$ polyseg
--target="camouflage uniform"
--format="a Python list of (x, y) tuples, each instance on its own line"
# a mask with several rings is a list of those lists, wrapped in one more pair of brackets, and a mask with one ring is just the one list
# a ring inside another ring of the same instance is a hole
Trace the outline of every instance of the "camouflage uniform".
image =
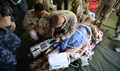
[(100, 24), (99, 24), (101, 27), (101, 24), (104, 24), (108, 18), (111, 12), (112, 12), (113, 6), (114, 5), (116, 0), (100, 0), (99, 4), (96, 10), (96, 17), (94, 17), (98, 20), (100, 20)]
[(55, 11), (54, 10), (53, 15), (57, 15), (56, 14), (64, 17), (65, 18), (65, 22), (64, 23), (61, 27), (61, 29), (65, 30), (65, 33), (61, 36), (62, 40), (65, 40), (66, 38), (70, 38), (75, 32), (77, 24), (77, 18), (75, 14), (73, 12), (65, 10), (58, 10), (60, 11)]
[(32, 10), (29, 10), (25, 16), (24, 21), (24, 28), (27, 29), (28, 32), (30, 32), (30, 31), (35, 29), (33, 28), (37, 25), (41, 27), (45, 32), (44, 35), (47, 36), (49, 32), (48, 29), (49, 29), (48, 25), (49, 26), (48, 22), (49, 18), (50, 13), (49, 15), (49, 13), (45, 11), (45, 15), (41, 18), (38, 18), (35, 14), (34, 9), (30, 9)]
[(87, 3), (86, 4), (85, 0), (75, 0), (72, 2), (72, 6), (71, 11), (75, 13), (78, 19), (78, 22), (83, 22), (86, 18), (89, 14), (90, 15), (88, 7), (89, 6), (89, 2)]
[(10, 12), (5, 0), (0, 0), (0, 12), (1, 16), (11, 16), (11, 21), (15, 21), (15, 20), (11, 13)]
[(0, 71), (15, 71), (16, 69), (16, 63), (17, 65), (16, 56), (16, 51), (20, 44), (20, 39), (14, 34), (9, 30), (5, 28), (0, 28)]
[(28, 10), (28, 6), (27, 5), (26, 0), (21, 0), (20, 3), (16, 4), (15, 4), (9, 0), (7, 0), (9, 3), (14, 12), (12, 14), (15, 19), (15, 22), (18, 29), (22, 29), (23, 28), (22, 25), (22, 19), (23, 19), (25, 15)]

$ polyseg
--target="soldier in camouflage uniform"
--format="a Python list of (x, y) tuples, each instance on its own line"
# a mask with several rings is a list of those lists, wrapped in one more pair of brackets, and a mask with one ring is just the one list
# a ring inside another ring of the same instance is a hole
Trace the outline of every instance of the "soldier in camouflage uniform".
[(61, 40), (64, 40), (71, 37), (75, 32), (77, 24), (77, 18), (75, 14), (73, 12), (65, 10), (60, 10), (58, 11), (53, 11), (53, 14), (51, 14), (51, 17), (49, 21), (49, 26), (52, 32), (52, 35), (54, 33), (55, 35), (54, 29), (56, 31), (58, 29), (66, 31), (65, 32), (64, 31), (62, 36), (55, 39), (57, 43), (58, 42)]
[(78, 19), (78, 22), (84, 22), (85, 19), (89, 16), (90, 16), (89, 9), (88, 8), (89, 4), (89, 0), (73, 0), (72, 5), (71, 11), (75, 13)]
[(98, 28), (101, 29), (102, 29), (102, 24), (104, 24), (108, 18), (110, 14), (112, 11), (114, 5), (116, 1), (117, 0), (100, 0), (99, 4), (96, 10), (96, 14), (95, 18), (101, 22), (98, 24)]
[(49, 13), (45, 11), (44, 6), (42, 3), (37, 3), (34, 5), (34, 9), (29, 10), (25, 16), (24, 21), (24, 25), (25, 29), (29, 32), (32, 38), (37, 41), (38, 39), (38, 38), (37, 36), (40, 35), (42, 36), (40, 37), (39, 38), (41, 38), (41, 40), (45, 38), (47, 35), (48, 30), (46, 29), (48, 29), (48, 25), (49, 25), (47, 21), (49, 20), (49, 16), (50, 14)]
[(16, 71), (16, 63), (17, 65), (16, 56), (16, 51), (20, 44), (20, 39), (8, 29), (6, 28), (0, 28), (0, 71)]

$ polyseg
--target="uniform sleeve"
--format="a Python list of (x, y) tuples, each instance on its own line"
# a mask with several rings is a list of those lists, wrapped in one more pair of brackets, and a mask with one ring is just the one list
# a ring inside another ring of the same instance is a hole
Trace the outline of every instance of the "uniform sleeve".
[(10, 12), (8, 6), (7, 7), (7, 2), (5, 0), (1, 0), (0, 3), (0, 12), (1, 16), (11, 16), (11, 20), (10, 18), (11, 21), (15, 21), (15, 19)]
[(36, 22), (32, 21), (32, 17), (30, 13), (31, 12), (27, 12), (24, 18), (24, 28), (29, 31), (29, 30), (34, 29), (34, 28), (36, 24)]
[(62, 35), (61, 39), (64, 40), (67, 38), (69, 38), (75, 33), (77, 24), (77, 17), (74, 15), (75, 16), (71, 17), (68, 23), (70, 24), (66, 33)]
[(50, 17), (50, 12), (49, 14), (46, 10), (45, 13), (46, 13), (44, 17), (45, 19), (49, 19)]

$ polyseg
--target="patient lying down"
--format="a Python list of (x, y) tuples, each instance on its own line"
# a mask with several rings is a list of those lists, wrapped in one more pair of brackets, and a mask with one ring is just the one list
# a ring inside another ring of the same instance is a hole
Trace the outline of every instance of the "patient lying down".
[[(83, 24), (79, 24), (76, 31), (71, 37), (66, 39), (67, 40), (62, 41), (56, 46), (54, 50), (49, 52), (48, 54), (47, 52), (47, 56), (49, 56), (51, 54), (62, 52), (64, 52), (70, 55), (71, 56), (73, 55), (71, 54), (77, 53), (78, 56), (74, 58), (76, 59), (74, 60), (78, 59), (82, 59), (83, 56), (87, 56), (85, 57), (89, 58), (93, 55), (90, 54), (93, 52), (92, 50), (99, 41), (101, 41), (102, 37), (102, 32), (98, 30), (96, 26), (93, 25), (88, 23), (89, 22), (84, 22)], [(45, 60), (44, 58), (43, 62)]]
[(63, 41), (59, 44), (60, 45), (56, 47), (56, 51), (57, 50), (61, 52), (75, 52), (75, 53), (81, 50), (82, 48), (82, 50), (87, 46), (85, 45), (89, 45), (90, 49), (93, 49), (98, 42), (101, 41), (102, 37), (101, 38), (102, 34), (101, 35), (102, 32), (97, 29), (97, 27), (91, 24), (89, 24), (85, 22), (84, 24), (79, 24), (77, 29), (75, 33), (69, 38)]

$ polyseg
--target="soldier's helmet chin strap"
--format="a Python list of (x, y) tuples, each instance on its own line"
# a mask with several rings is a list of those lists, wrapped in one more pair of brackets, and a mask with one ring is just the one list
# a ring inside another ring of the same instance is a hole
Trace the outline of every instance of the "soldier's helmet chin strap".
[(14, 2), (12, 3), (17, 4), (21, 2), (21, 0), (11, 0), (11, 2)]

